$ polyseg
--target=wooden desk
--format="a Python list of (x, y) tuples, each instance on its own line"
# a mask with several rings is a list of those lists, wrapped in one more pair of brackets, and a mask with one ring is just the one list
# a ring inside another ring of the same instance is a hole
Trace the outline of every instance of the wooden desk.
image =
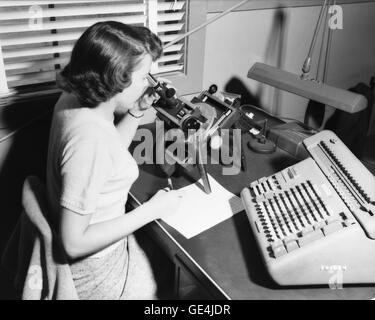
[[(188, 240), (174, 229), (162, 221), (156, 221), (148, 225), (146, 229), (175, 263), (176, 267), (177, 286), (181, 271), (198, 284), (207, 294), (207, 298), (222, 299), (362, 299), (370, 299), (375, 297), (375, 286), (347, 287), (341, 290), (331, 290), (328, 286), (311, 288), (303, 287), (291, 288), (279, 287), (269, 278), (263, 265), (245, 213), (244, 211), (210, 229)], [(276, 172), (299, 161), (284, 151), (278, 149), (275, 153), (268, 155), (263, 155), (247, 150), (247, 163), (248, 171), (234, 176), (223, 176), (221, 165), (208, 165), (208, 171), (217, 181), (234, 194), (239, 195), (240, 191), (252, 181)], [(132, 187), (130, 196), (136, 205), (148, 200), (157, 190), (166, 186), (167, 182), (163, 176), (160, 168), (155, 165), (141, 165), (140, 170), (140, 176)], [(176, 189), (192, 183), (191, 179), (182, 176), (172, 179)], [(245, 135), (244, 139), (250, 139), (249, 135)]]

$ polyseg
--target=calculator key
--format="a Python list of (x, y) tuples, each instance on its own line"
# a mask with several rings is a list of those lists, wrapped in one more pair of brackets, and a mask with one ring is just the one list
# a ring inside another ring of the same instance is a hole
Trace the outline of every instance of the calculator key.
[(291, 240), (293, 241), (286, 242), (285, 245), (287, 251), (290, 252), (299, 248), (298, 244), (296, 240)]
[(272, 250), (274, 254), (275, 258), (281, 257), (287, 253), (286, 249), (282, 243), (276, 243), (272, 245)]
[(321, 230), (317, 230), (309, 233), (305, 234), (298, 240), (299, 242), (300, 247), (302, 247), (307, 244), (319, 239), (323, 237), (324, 236)]
[(341, 221), (336, 220), (331, 222), (326, 226), (323, 228), (323, 232), (326, 237), (327, 235), (342, 229), (343, 227), (343, 225)]

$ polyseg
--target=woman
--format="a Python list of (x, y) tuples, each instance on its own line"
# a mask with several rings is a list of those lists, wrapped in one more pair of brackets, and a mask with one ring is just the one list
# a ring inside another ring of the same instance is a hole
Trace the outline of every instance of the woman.
[[(182, 195), (179, 191), (159, 191), (151, 200), (125, 215), (124, 210), (129, 189), (138, 176), (138, 167), (128, 150), (144, 111), (157, 97), (146, 94), (149, 85), (146, 76), (150, 71), (151, 63), (160, 57), (162, 50), (160, 39), (144, 27), (132, 27), (118, 22), (108, 21), (95, 24), (87, 29), (74, 46), (70, 62), (61, 73), (60, 86), (64, 91), (55, 107), (50, 136), (48, 155), (47, 176), (48, 199), (57, 224), (63, 246), (71, 261), (71, 270), (80, 299), (150, 299), (155, 297), (155, 287), (150, 266), (143, 252), (136, 242), (132, 233), (149, 222), (175, 212), (179, 205)], [(113, 121), (115, 110), (126, 114), (116, 126)]]

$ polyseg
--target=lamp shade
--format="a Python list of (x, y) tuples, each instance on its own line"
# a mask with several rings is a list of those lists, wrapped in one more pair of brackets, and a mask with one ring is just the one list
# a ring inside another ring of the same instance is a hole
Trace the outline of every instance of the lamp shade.
[(262, 63), (255, 63), (249, 71), (247, 77), (282, 90), (319, 102), (350, 113), (358, 112), (366, 108), (367, 104), (367, 99), (363, 96), (350, 91), (330, 86), (323, 83), (319, 83), (315, 81), (302, 79), (300, 76)]

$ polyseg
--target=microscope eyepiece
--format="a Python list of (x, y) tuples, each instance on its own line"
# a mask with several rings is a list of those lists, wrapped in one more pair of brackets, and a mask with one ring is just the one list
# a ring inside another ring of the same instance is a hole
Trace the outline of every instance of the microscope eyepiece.
[(177, 106), (178, 102), (174, 97), (176, 93), (175, 89), (172, 88), (168, 88), (165, 84), (162, 83), (157, 81), (150, 73), (148, 73), (147, 78), (150, 84), (153, 89), (160, 97), (158, 104), (163, 107), (169, 108), (173, 108)]

